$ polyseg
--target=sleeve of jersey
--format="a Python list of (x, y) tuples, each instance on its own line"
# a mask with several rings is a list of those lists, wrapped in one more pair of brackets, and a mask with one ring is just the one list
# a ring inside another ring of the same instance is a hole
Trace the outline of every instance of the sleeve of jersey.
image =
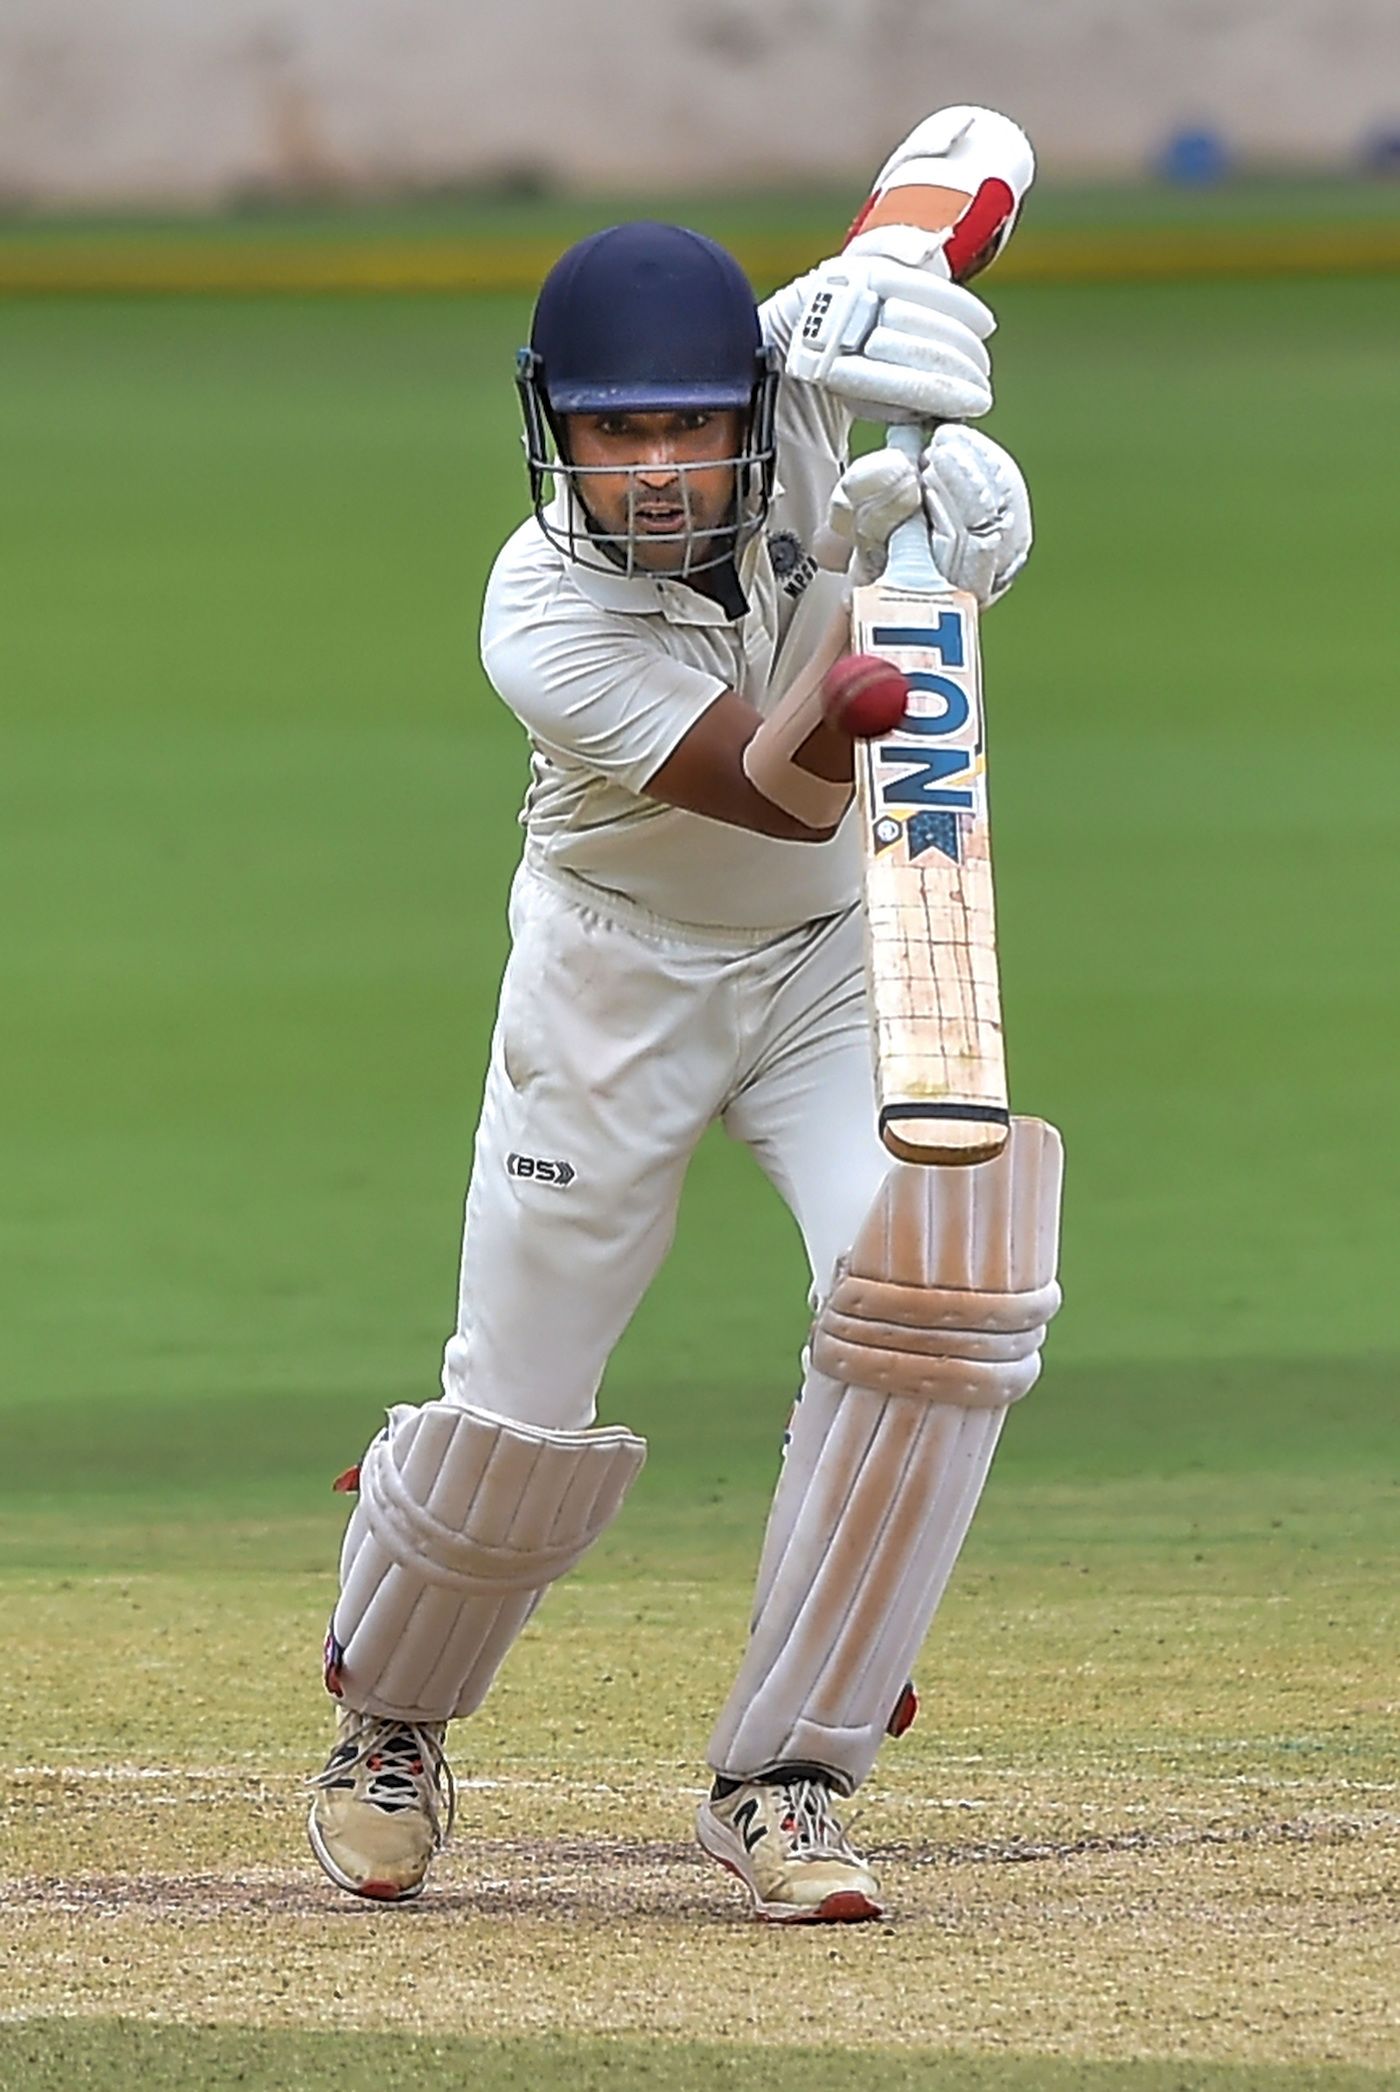
[[(849, 405), (821, 388), (785, 376), (778, 385), (778, 479), (783, 479), (783, 454), (797, 445), (815, 460), (836, 458), (838, 467), (826, 475), (830, 485), (822, 485), (819, 514), (814, 516), (814, 527), (827, 519), (827, 495), (850, 451), (852, 416)], [(812, 283), (810, 276), (799, 276), (757, 308), (764, 340), (784, 358)]]
[(483, 662), (493, 687), (544, 750), (584, 766), (640, 795), (691, 728), (727, 687), (717, 676), (668, 655), (658, 636), (631, 620), (583, 610), (565, 617), (511, 621), (483, 641)]

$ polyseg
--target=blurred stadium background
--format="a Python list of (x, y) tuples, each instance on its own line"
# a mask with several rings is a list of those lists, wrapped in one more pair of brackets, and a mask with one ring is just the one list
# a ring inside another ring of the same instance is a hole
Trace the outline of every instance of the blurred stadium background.
[(971, 99), (1014, 111), (1038, 144), (1042, 181), (1030, 223), (1006, 265), (1011, 278), (1113, 277), (1176, 270), (1397, 266), (1394, 176), (1400, 163), (1400, 32), (1390, 0), (1230, 0), (1215, 9), (1180, 0), (1062, 0), (1054, 8), (948, 0), (729, 0), (638, 15), (632, 0), (599, 0), (583, 11), (540, 0), (509, 7), (424, 0), (221, 0), (197, 10), (166, 0), (11, 0), (0, 22), (0, 289), (530, 289), (558, 240), (607, 211), (665, 209), (722, 223), (757, 277), (777, 281), (805, 264), (900, 133), (936, 103)]
[[(81, 2085), (579, 2086), (914, 2087), (1030, 2092), (1381, 2092), (1395, 2073), (1394, 1725), (1400, 1148), (1393, 455), (1400, 410), (1400, 16), (1382, 2), (828, 0), (659, 8), (345, 0), (9, 0), (0, 17), (0, 1571), (9, 1653), (0, 1671), (0, 2078), (26, 2089)], [(1027, 578), (988, 626), (1001, 901), (1014, 1084), (1068, 1134), (1067, 1298), (1041, 1390), (1016, 1419), (927, 1664), (933, 1711), (883, 1770), (869, 1815), (911, 1919), (794, 1976), (688, 1859), (685, 1822), (709, 1709), (732, 1661), (805, 1310), (797, 1242), (743, 1158), (716, 1139), (696, 1159), (679, 1244), (610, 1373), (605, 1407), (651, 1434), (654, 1455), (623, 1528), (543, 1617), (465, 1750), (464, 1820), (437, 1905), (388, 1932), (324, 1894), (301, 1857), (297, 1779), (324, 1747), (314, 1663), (340, 1519), (326, 1488), (392, 1401), (430, 1395), (453, 1292), (460, 1199), (499, 966), (525, 751), (474, 660), (480, 587), (525, 498), (509, 373), (538, 276), (570, 238), (618, 215), (660, 211), (728, 238), (764, 289), (833, 247), (888, 146), (928, 108), (959, 98), (1004, 106), (1033, 132), (1042, 173), (1015, 246), (985, 288), (1000, 317), (994, 430), (1026, 463), (1041, 535)]]
[[(1191, 0), (1007, 0), (993, 7), (957, 0), (719, 0), (639, 14), (630, 0), (595, 0), (586, 10), (529, 0), (504, 8), (474, 0), (218, 0), (194, 10), (177, 0), (9, 0), (0, 29), (0, 189), (21, 202), (217, 204), (252, 196), (456, 187), (466, 183), (638, 191), (804, 183), (864, 174), (930, 105), (970, 99), (1017, 111), (1054, 178), (1137, 176), (1182, 136), (1213, 137), (1224, 161), (1337, 172), (1393, 149), (1396, 123), (1396, 16), (1385, 0), (1233, 0), (1208, 9)], [(1207, 170), (1208, 145), (1190, 165)]]

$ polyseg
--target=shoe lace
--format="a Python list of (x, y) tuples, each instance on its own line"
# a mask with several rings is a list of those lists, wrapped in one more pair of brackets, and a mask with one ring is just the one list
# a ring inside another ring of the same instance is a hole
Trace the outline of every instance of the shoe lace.
[(783, 1782), (781, 1789), (786, 1805), (781, 1821), (782, 1832), (789, 1838), (795, 1856), (804, 1859), (836, 1858), (857, 1865), (862, 1864), (861, 1857), (851, 1846), (841, 1823), (831, 1806), (830, 1791), (822, 1780), (805, 1778)]
[(356, 1729), (336, 1746), (325, 1766), (308, 1780), (311, 1787), (332, 1788), (351, 1784), (362, 1765), (370, 1769), (364, 1797), (374, 1805), (392, 1810), (406, 1806), (409, 1790), (427, 1814), (436, 1849), (444, 1846), (455, 1821), (456, 1799), (455, 1781), (445, 1754), (445, 1724), (421, 1723), (365, 1714)]

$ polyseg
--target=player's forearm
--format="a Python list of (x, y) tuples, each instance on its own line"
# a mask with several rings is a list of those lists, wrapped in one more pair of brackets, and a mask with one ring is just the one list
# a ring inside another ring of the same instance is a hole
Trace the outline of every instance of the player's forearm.
[[(852, 744), (817, 716), (787, 760), (811, 785), (786, 794), (790, 804), (782, 805), (753, 780), (751, 748), (766, 726), (758, 712), (735, 692), (725, 692), (698, 721), (648, 785), (648, 796), (723, 823), (789, 841), (820, 842), (834, 835), (849, 802), (852, 786)], [(805, 809), (808, 819), (793, 810), (795, 803)]]
[(657, 797), (704, 815), (787, 840), (829, 840), (844, 818), (854, 791), (854, 740), (885, 736), (904, 718), (910, 688), (902, 673), (874, 653), (850, 653), (848, 613), (843, 602), (815, 650), (769, 714), (762, 717), (735, 692), (727, 691), (708, 708), (649, 787)]

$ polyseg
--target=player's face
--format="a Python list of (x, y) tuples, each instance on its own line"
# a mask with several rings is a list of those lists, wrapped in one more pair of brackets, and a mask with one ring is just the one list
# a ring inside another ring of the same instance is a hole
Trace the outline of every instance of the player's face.
[(566, 436), (572, 465), (590, 468), (574, 482), (599, 531), (621, 544), (630, 543), (635, 564), (655, 572), (679, 572), (691, 561), (712, 560), (732, 519), (736, 457), (743, 435), (743, 417), (738, 409), (580, 414), (566, 416)]

